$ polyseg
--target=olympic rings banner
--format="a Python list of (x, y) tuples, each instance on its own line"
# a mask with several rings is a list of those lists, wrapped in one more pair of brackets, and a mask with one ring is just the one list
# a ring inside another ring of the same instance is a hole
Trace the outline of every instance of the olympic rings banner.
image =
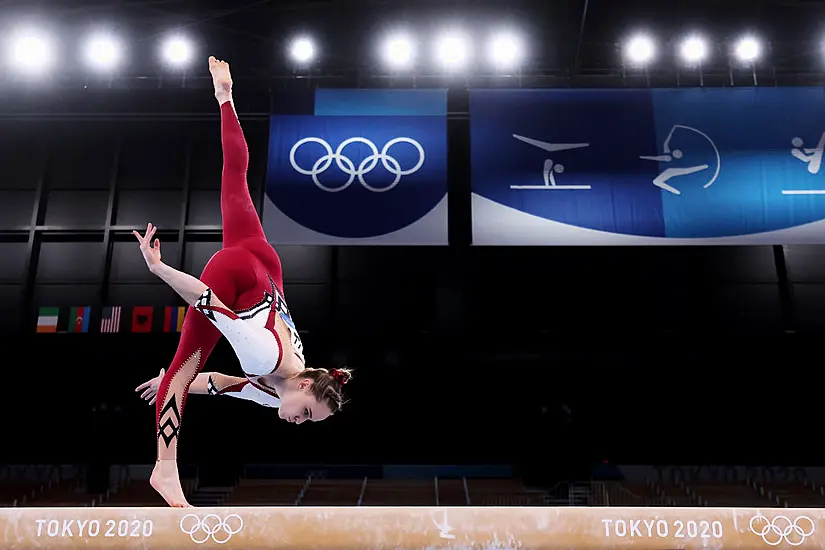
[(277, 244), (323, 244), (444, 245), (448, 243), (447, 210), (446, 91), (435, 90), (317, 90), (312, 114), (272, 115), (268, 171), (262, 224), (269, 240)]
[(792, 88), (595, 90), (475, 90), (470, 93), (473, 242), (480, 245), (620, 245), (825, 244), (825, 172), (822, 161), (825, 148), (825, 92), (821, 87)]

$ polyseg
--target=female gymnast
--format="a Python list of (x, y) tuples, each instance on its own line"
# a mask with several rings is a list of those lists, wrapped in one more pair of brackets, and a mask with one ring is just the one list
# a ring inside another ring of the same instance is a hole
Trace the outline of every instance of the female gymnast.
[[(156, 408), (157, 458), (150, 482), (171, 507), (189, 507), (180, 483), (176, 459), (177, 444), (186, 397), (189, 392), (216, 395), (230, 395), (278, 408), (279, 417), (291, 423), (323, 420), (340, 410), (344, 401), (342, 391), (351, 374), (345, 369), (312, 369), (305, 366), (302, 343), (284, 298), (282, 268), (279, 256), (267, 241), (249, 193), (247, 182), (248, 150), (232, 100), (232, 82), (228, 63), (209, 57), (209, 67), (220, 109), (223, 162), (221, 189), (223, 246), (209, 261), (199, 279), (162, 263), (159, 239), (153, 239), (156, 229), (150, 222), (144, 235), (133, 231), (149, 270), (168, 284), (191, 306), (185, 318), (177, 351), (168, 370), (137, 388)], [(246, 379), (201, 371), (210, 353), (222, 335), (226, 337), (236, 354)]]

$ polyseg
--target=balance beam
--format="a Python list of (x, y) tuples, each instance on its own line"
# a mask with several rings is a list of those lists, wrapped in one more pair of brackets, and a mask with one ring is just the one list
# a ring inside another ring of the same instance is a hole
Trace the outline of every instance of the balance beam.
[(712, 550), (825, 549), (825, 509), (684, 508), (534, 507), (239, 507), (174, 509), (170, 508), (88, 508), (0, 508), (0, 548), (7, 550), (26, 550), (34, 548), (178, 549), (195, 548), (298, 550), (432, 550), (436, 549), (601, 550), (623, 549), (644, 550)]

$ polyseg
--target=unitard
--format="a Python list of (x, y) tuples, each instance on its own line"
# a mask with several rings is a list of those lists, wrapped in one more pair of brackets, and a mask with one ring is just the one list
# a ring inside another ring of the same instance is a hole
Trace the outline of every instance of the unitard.
[[(274, 326), (276, 314), (283, 318), (293, 336), (292, 347), (301, 358), (302, 347), (284, 299), (282, 267), (279, 257), (266, 238), (250, 195), (246, 178), (249, 154), (243, 133), (231, 100), (220, 105), (223, 164), (220, 197), (223, 239), (222, 248), (209, 260), (199, 279), (209, 288), (197, 303), (187, 311), (176, 353), (159, 386), (156, 410), (156, 424), (158, 440), (158, 459), (173, 459), (176, 455), (177, 441), (189, 386), (202, 369), (209, 355), (222, 335), (226, 336), (238, 355), (249, 381), (226, 388), (216, 389), (210, 380), (209, 393), (240, 392), (264, 392), (270, 402), (277, 397), (272, 389), (259, 383), (256, 377), (265, 375), (276, 370), (284, 350)], [(259, 368), (246, 368), (242, 346), (251, 346), (241, 339), (249, 334), (247, 323), (258, 326), (277, 346), (269, 356), (272, 360)], [(210, 295), (216, 296), (230, 311), (209, 307)], [(234, 325), (242, 332), (232, 331)]]

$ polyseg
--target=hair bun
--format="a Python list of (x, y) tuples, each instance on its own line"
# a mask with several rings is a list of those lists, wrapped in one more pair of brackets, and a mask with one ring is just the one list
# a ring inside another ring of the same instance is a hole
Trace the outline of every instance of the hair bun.
[(340, 385), (344, 385), (351, 379), (351, 375), (348, 371), (335, 368), (330, 370), (330, 374)]

